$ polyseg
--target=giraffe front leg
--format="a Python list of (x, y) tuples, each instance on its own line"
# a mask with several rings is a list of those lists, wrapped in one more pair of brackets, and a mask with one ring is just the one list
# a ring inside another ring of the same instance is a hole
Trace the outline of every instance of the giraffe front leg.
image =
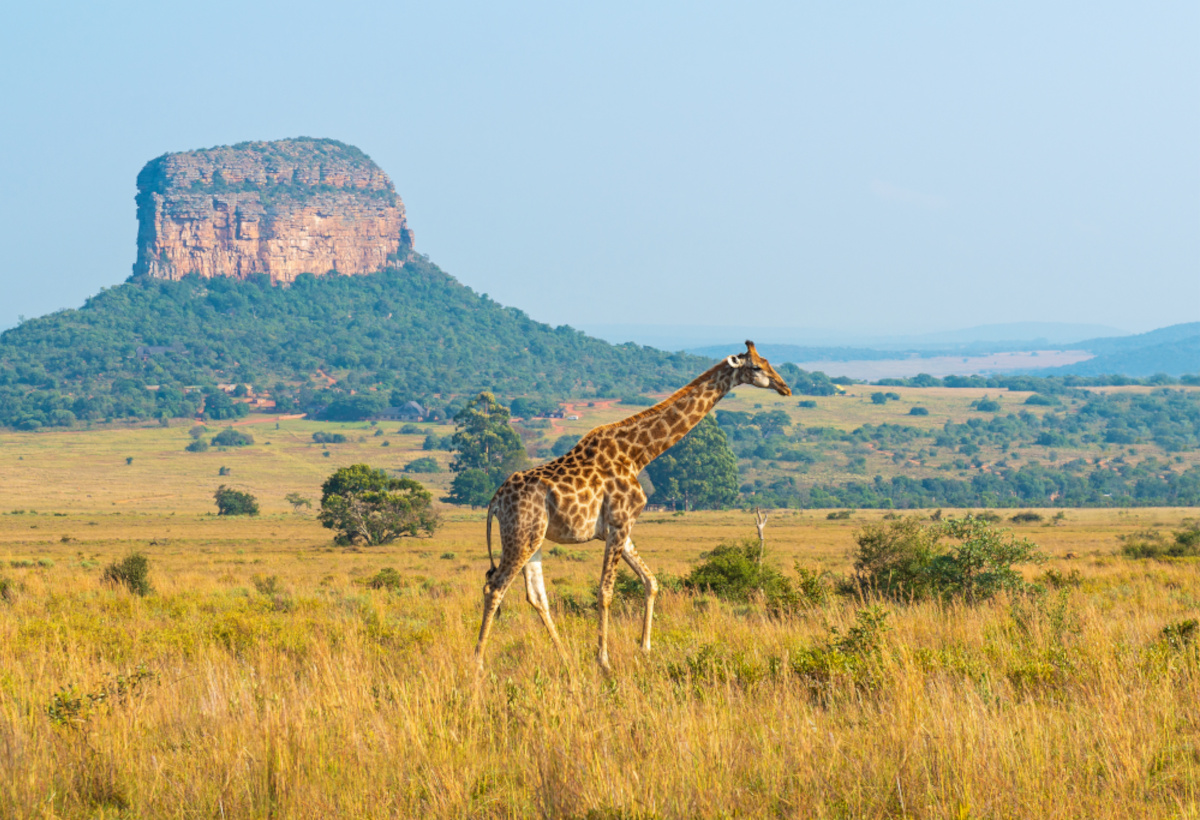
[(626, 526), (617, 529), (610, 529), (606, 543), (598, 596), (599, 637), (597, 659), (601, 667), (606, 673), (611, 671), (608, 654), (608, 631), (609, 615), (614, 588), (616, 569), (623, 553), (623, 546), (628, 539), (630, 527)]
[(658, 582), (646, 564), (637, 552), (631, 539), (627, 538), (622, 553), (625, 560), (642, 581), (645, 592), (645, 605), (641, 647), (643, 652), (649, 652), (651, 648), (651, 633), (654, 605), (659, 587)]

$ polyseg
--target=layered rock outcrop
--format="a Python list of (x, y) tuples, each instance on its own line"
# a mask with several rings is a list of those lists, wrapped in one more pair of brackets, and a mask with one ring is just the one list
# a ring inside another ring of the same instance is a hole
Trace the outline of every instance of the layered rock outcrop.
[(387, 175), (360, 150), (333, 140), (301, 138), (269, 142), (251, 142), (225, 147), (164, 155), (146, 164), (137, 179), (138, 250), (133, 274), (174, 280), (190, 274), (243, 278), (264, 273), (277, 282), (290, 282), (302, 273), (364, 274), (395, 264), (414, 243), (403, 205)]

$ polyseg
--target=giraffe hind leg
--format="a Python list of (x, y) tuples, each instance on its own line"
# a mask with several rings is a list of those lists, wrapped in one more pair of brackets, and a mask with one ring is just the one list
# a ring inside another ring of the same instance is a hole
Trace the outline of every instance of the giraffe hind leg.
[(479, 637), (474, 656), (478, 671), (482, 673), (484, 652), (499, 606), (518, 573), (539, 547), (547, 525), (545, 514), (520, 520), (506, 516), (502, 517), (500, 529), (502, 548), (499, 566), (493, 571), (489, 571), (483, 594), (483, 614)]

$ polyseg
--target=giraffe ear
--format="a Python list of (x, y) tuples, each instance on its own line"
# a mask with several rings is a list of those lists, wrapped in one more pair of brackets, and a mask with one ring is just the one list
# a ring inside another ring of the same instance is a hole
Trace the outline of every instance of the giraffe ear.
[(726, 362), (730, 367), (736, 369), (742, 367), (742, 361), (736, 356), (732, 355), (726, 358)]

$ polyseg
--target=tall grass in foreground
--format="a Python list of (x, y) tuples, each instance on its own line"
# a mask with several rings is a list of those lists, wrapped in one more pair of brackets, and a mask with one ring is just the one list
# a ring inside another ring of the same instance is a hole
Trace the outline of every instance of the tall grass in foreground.
[[(1198, 607), (1196, 563), (1122, 564), (1120, 570), (1086, 568), (1080, 580), (1039, 596), (1000, 598), (975, 607), (931, 602), (910, 606), (842, 598), (789, 618), (769, 619), (759, 604), (727, 604), (698, 593), (665, 593), (660, 599), (653, 654), (643, 658), (634, 647), (640, 609), (634, 604), (616, 618), (613, 679), (601, 678), (592, 661), (595, 626), (589, 614), (555, 613), (575, 661), (569, 677), (519, 593), (507, 599), (477, 695), (470, 660), (479, 613), (478, 579), (414, 582), (379, 589), (311, 575), (246, 583), (235, 576), (173, 578), (155, 563), (157, 593), (142, 597), (99, 583), (95, 571), (35, 569), (20, 572), (0, 606), (0, 816), (5, 817), (882, 817), (1194, 817), (1200, 804), (1200, 662), (1193, 630), (1177, 625)], [(870, 616), (878, 620), (867, 642), (847, 640)]]

